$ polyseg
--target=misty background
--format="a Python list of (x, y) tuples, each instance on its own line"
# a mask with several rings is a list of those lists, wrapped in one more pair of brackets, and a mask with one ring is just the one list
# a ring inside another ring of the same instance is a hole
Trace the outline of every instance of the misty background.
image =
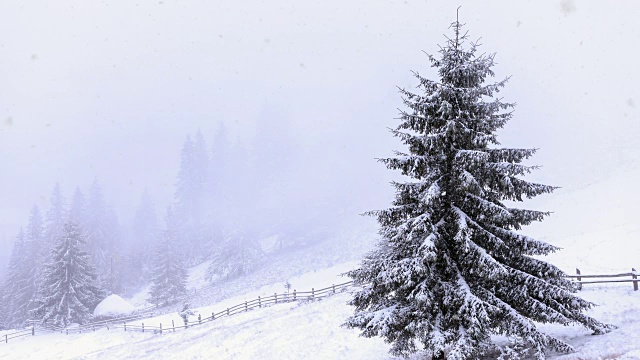
[[(129, 241), (135, 212), (146, 187), (161, 221), (167, 207), (173, 203), (184, 140), (200, 131), (211, 156), (223, 133), (235, 155), (227, 157), (239, 181), (226, 192), (231, 199), (240, 198), (251, 188), (256, 197), (227, 203), (231, 212), (242, 214), (234, 226), (267, 237), (269, 224), (278, 223), (277, 231), (329, 228), (329, 233), (319, 232), (311, 241), (321, 241), (332, 232), (359, 226), (376, 228), (372, 220), (358, 216), (362, 211), (387, 207), (394, 195), (388, 183), (395, 176), (374, 160), (402, 147), (388, 132), (402, 104), (396, 86), (411, 88), (417, 86), (410, 69), (430, 78), (435, 75), (422, 51), (436, 53), (460, 4), (460, 17), (472, 39), (481, 38), (481, 52), (497, 52), (496, 78), (513, 76), (501, 96), (517, 105), (514, 118), (499, 135), (503, 145), (541, 148), (532, 161), (544, 166), (529, 179), (563, 187), (555, 193), (558, 197), (612, 176), (626, 177), (632, 185), (638, 180), (640, 118), (637, 62), (640, 6), (637, 2), (560, 1), (435, 3), (428, 1), (352, 2), (225, 1), (162, 1), (146, 2), (65, 1), (60, 3), (7, 1), (0, 4), (0, 275), (4, 272), (17, 232), (26, 224), (33, 204), (46, 211), (56, 181), (69, 204), (77, 186), (86, 194), (96, 178), (124, 233), (119, 241)], [(577, 221), (562, 224), (563, 213), (556, 213), (555, 227), (589, 228), (598, 216), (616, 216), (620, 222), (635, 221), (636, 191), (604, 188), (593, 200), (571, 204)], [(552, 211), (544, 197), (530, 203)], [(547, 232), (548, 240), (562, 245), (562, 240)], [(622, 210), (608, 215), (607, 208), (613, 205)]]

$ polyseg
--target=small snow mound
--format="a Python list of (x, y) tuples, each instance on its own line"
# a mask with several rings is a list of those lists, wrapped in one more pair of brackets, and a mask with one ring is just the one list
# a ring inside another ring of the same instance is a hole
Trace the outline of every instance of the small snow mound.
[(122, 315), (126, 315), (131, 313), (135, 310), (134, 306), (129, 303), (119, 296), (114, 294), (112, 294), (106, 298), (98, 304), (94, 311), (94, 316), (105, 316)]

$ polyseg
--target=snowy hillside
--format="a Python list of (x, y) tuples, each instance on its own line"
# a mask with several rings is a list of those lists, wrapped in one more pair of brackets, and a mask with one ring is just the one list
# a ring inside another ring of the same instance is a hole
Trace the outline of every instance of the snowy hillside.
[[(160, 334), (125, 331), (121, 329), (104, 329), (79, 335), (49, 334), (39, 333), (35, 336), (16, 339), (0, 346), (0, 359), (196, 359), (200, 358), (219, 359), (396, 359), (387, 354), (388, 347), (380, 338), (368, 339), (359, 337), (357, 332), (340, 326), (353, 310), (347, 304), (350, 293), (340, 293), (331, 297), (314, 302), (286, 303), (251, 311), (184, 330)], [(589, 313), (606, 322), (618, 325), (618, 329), (607, 335), (594, 336), (580, 327), (542, 326), (546, 331), (567, 341), (576, 347), (578, 353), (551, 357), (565, 360), (592, 359), (640, 359), (640, 311), (640, 293), (633, 292), (629, 284), (615, 286), (587, 287), (579, 294), (600, 305)], [(294, 288), (301, 289), (330, 285), (344, 280), (340, 274), (356, 265), (352, 261), (289, 279)], [(206, 315), (254, 298), (284, 291), (282, 284), (278, 282), (207, 306), (194, 309), (195, 313)], [(160, 323), (169, 324), (173, 320), (179, 325), (180, 317), (176, 312), (133, 322), (138, 325), (143, 321), (149, 327)]]
[(626, 168), (621, 168), (617, 171), (592, 182), (559, 189), (552, 195), (542, 197), (531, 202), (538, 208), (554, 212), (544, 222), (534, 224), (524, 229), (525, 233), (563, 248), (563, 250), (544, 258), (548, 261), (560, 266), (567, 272), (573, 273), (577, 266), (584, 273), (623, 272), (630, 271), (632, 266), (640, 271), (640, 223), (637, 219), (637, 193), (628, 189), (634, 189), (640, 181), (640, 167), (631, 164)]

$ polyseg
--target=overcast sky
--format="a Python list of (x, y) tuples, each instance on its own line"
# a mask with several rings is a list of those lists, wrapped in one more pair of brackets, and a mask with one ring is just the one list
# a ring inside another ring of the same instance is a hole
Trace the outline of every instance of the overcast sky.
[(184, 136), (200, 128), (209, 142), (221, 122), (234, 137), (250, 144), (258, 136), (258, 120), (284, 124), (302, 146), (299, 150), (310, 159), (295, 166), (332, 176), (340, 192), (350, 188), (356, 200), (355, 209), (385, 208), (394, 192), (388, 185), (390, 174), (373, 158), (389, 155), (393, 149), (402, 149), (385, 128), (394, 126), (401, 101), (396, 86), (412, 88), (416, 85), (410, 69), (431, 77), (434, 73), (422, 51), (436, 53), (460, 4), (460, 17), (473, 38), (481, 38), (483, 52), (497, 52), (496, 77), (513, 76), (501, 96), (517, 104), (515, 117), (501, 134), (503, 145), (541, 148), (533, 162), (544, 167), (531, 178), (571, 190), (598, 180), (622, 167), (639, 166), (640, 100), (638, 61), (640, 3), (636, 1), (340, 1), (172, 1), (1, 1), (0, 8), (0, 243), (8, 244), (26, 221), (32, 204), (46, 206), (54, 183), (59, 180), (68, 199), (77, 185), (86, 190), (95, 176), (102, 182), (108, 201), (115, 207), (122, 222), (127, 223), (145, 185), (163, 207), (170, 202)]

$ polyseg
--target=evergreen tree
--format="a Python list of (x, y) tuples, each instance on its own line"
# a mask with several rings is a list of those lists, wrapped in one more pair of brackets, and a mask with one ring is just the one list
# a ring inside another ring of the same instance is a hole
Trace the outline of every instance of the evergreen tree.
[(210, 193), (214, 195), (214, 205), (220, 203), (220, 199), (226, 194), (231, 181), (228, 178), (229, 169), (231, 165), (231, 144), (228, 138), (227, 130), (223, 123), (220, 123), (213, 139), (212, 152), (210, 158), (209, 177), (209, 181), (211, 185)]
[(183, 298), (186, 293), (186, 285), (187, 273), (183, 259), (183, 255), (178, 251), (177, 236), (177, 224), (176, 217), (172, 210), (168, 208), (166, 219), (166, 229), (161, 240), (156, 249), (154, 263), (152, 285), (148, 302), (159, 305), (171, 304)]
[(118, 224), (117, 217), (112, 209), (107, 206), (101, 187), (96, 178), (91, 186), (85, 209), (85, 220), (83, 228), (86, 233), (89, 252), (92, 256), (101, 284), (110, 294), (119, 291), (119, 280), (117, 274), (117, 270), (119, 263)]
[(193, 152), (193, 175), (194, 179), (193, 184), (194, 188), (193, 192), (195, 197), (194, 202), (194, 207), (192, 211), (194, 220), (197, 223), (201, 223), (203, 220), (206, 202), (206, 195), (208, 190), (207, 186), (209, 182), (209, 157), (207, 153), (207, 146), (202, 132), (198, 130), (195, 137)]
[(229, 141), (226, 128), (221, 122), (213, 138), (212, 152), (210, 158), (208, 199), (209, 234), (211, 235), (209, 247), (209, 255), (214, 254), (223, 238), (223, 229), (229, 216), (228, 210), (231, 204), (230, 192), (232, 185), (232, 179), (230, 175), (231, 163), (231, 145)]
[(107, 251), (108, 234), (107, 225), (107, 207), (101, 187), (95, 178), (89, 190), (85, 211), (85, 224), (83, 228), (86, 234), (87, 239), (88, 249), (92, 257), (99, 275), (104, 274), (109, 262)]
[(72, 221), (78, 225), (84, 230), (86, 226), (86, 217), (87, 219), (86, 210), (86, 200), (81, 190), (77, 187), (75, 190), (69, 210), (68, 219)]
[(50, 207), (47, 212), (45, 222), (44, 234), (45, 244), (41, 249), (44, 253), (42, 257), (43, 263), (48, 263), (51, 250), (56, 242), (62, 235), (67, 216), (65, 202), (59, 183), (56, 183), (50, 200)]
[[(572, 350), (571, 346), (540, 331), (534, 323), (580, 324), (598, 333), (608, 332), (608, 326), (582, 314), (593, 304), (574, 295), (575, 288), (560, 269), (534, 257), (557, 251), (558, 247), (527, 237), (519, 232), (523, 226), (543, 219), (549, 213), (508, 207), (506, 201), (517, 202), (553, 191), (554, 187), (528, 182), (520, 178), (536, 168), (520, 163), (534, 154), (535, 150), (498, 148), (496, 133), (511, 118), (513, 105), (494, 97), (507, 81), (484, 84), (488, 77), (493, 77), (494, 55), (476, 55), (477, 44), (467, 42), (467, 35), (461, 33), (461, 24), (457, 21), (451, 25), (456, 35), (441, 48), (439, 58), (428, 57), (440, 76), (438, 81), (429, 80), (416, 73), (421, 94), (401, 90), (407, 110), (401, 112), (399, 125), (393, 132), (408, 148), (408, 152), (381, 160), (389, 169), (398, 170), (413, 180), (394, 183), (396, 197), (391, 208), (369, 213), (377, 218), (380, 225), (381, 244), (364, 259), (361, 268), (348, 273), (363, 289), (356, 293), (350, 303), (356, 307), (355, 314), (347, 320), (346, 326), (360, 329), (365, 337), (381, 336), (392, 345), (391, 353), (405, 356), (422, 347), (436, 358), (471, 359), (493, 351), (502, 351), (500, 358), (518, 358), (527, 352), (536, 359), (544, 359), (546, 347), (567, 353)], [(505, 335), (513, 339), (514, 345), (499, 347), (492, 342), (491, 335)]]
[(32, 314), (41, 321), (60, 326), (66, 326), (71, 323), (82, 323), (89, 319), (97, 304), (104, 298), (104, 293), (100, 290), (91, 257), (84, 249), (86, 242), (79, 226), (72, 222), (67, 222), (64, 226), (63, 232), (52, 252), (52, 262), (46, 265), (46, 274), (45, 279), (38, 291), (35, 302), (37, 306), (32, 310)]
[(236, 232), (227, 238), (222, 242), (217, 250), (212, 256), (212, 260), (206, 272), (206, 278), (210, 281), (216, 279), (224, 278), (229, 279), (248, 274), (258, 267), (264, 259), (264, 253), (259, 243), (251, 237)]
[(43, 260), (41, 256), (41, 249), (45, 246), (44, 229), (44, 223), (39, 209), (35, 204), (31, 211), (26, 231), (26, 252), (22, 262), (22, 272), (20, 282), (20, 291), (16, 294), (18, 307), (15, 317), (21, 321), (27, 320), (29, 316), (29, 311), (33, 306), (32, 301), (37, 289), (39, 283), (43, 274)]
[(204, 139), (200, 131), (198, 131), (194, 142), (191, 136), (187, 136), (181, 152), (181, 162), (177, 180), (175, 196), (176, 203), (175, 208), (175, 213), (178, 225), (177, 235), (184, 247), (185, 254), (190, 264), (194, 264), (204, 259), (205, 255), (204, 248), (207, 237), (207, 228), (205, 210), (207, 192), (209, 160)]
[(119, 239), (120, 239), (120, 228), (117, 216), (115, 211), (112, 207), (108, 207), (105, 220), (106, 226), (107, 241), (106, 244), (107, 263), (103, 277), (104, 279), (104, 288), (110, 293), (119, 293), (121, 290), (121, 272), (122, 262)]
[(153, 256), (153, 252), (148, 249), (156, 249), (159, 235), (159, 227), (156, 212), (153, 201), (147, 189), (145, 189), (141, 197), (139, 205), (134, 216), (133, 227), (134, 240), (132, 245), (131, 258), (135, 263), (130, 264), (129, 268), (136, 269), (137, 279), (136, 283), (140, 283), (149, 279), (151, 275), (151, 269)]
[(176, 215), (183, 217), (188, 217), (191, 211), (194, 207), (195, 191), (196, 187), (195, 182), (196, 180), (194, 174), (194, 143), (190, 135), (187, 135), (182, 147), (180, 157), (180, 166), (177, 179), (175, 194), (176, 206)]
[(33, 297), (36, 293), (38, 280), (42, 270), (42, 266), (39, 257), (39, 250), (43, 245), (43, 222), (38, 207), (34, 206), (31, 211), (27, 228), (25, 232), (21, 230), (17, 238), (13, 248), (3, 290), (2, 306), (3, 308), (0, 313), (6, 326), (20, 326), (28, 319)]
[(3, 327), (7, 328), (11, 326), (18, 325), (20, 321), (16, 316), (19, 306), (18, 299), (24, 285), (23, 276), (25, 271), (24, 264), (27, 258), (27, 250), (26, 237), (23, 229), (20, 229), (13, 246), (12, 252), (4, 282), (1, 300), (2, 304), (0, 307), (0, 323)]

